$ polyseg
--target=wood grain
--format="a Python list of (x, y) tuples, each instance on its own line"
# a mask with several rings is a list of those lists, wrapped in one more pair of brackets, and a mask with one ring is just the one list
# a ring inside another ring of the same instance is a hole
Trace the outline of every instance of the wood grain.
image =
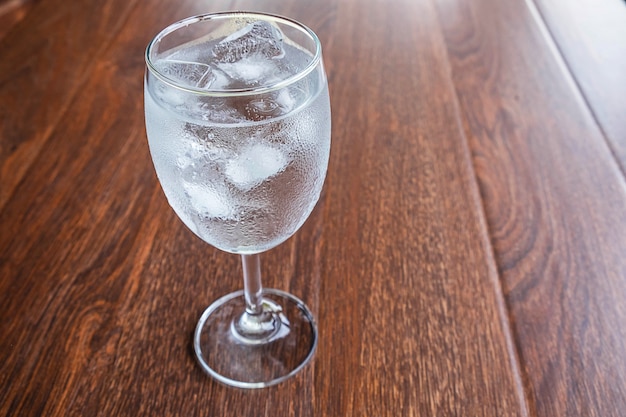
[(21, 21), (31, 8), (34, 2), (33, 0), (2, 0), (0, 3), (0, 39), (6, 35), (15, 25)]
[(12, 194), (16, 186), (24, 177), (74, 96), (90, 75), (98, 53), (102, 52), (119, 29), (135, 0), (120, 3), (87, 1), (69, 2), (61, 0), (33, 1), (33, 4), (26, 3), (13, 10), (18, 14), (13, 20), (11, 29), (4, 37), (0, 36), (0, 111), (3, 120), (0, 126), (0, 180), (2, 184), (0, 191), (0, 210)]
[[(325, 59), (340, 69), (349, 66), (358, 70), (331, 73), (334, 116), (334, 142), (327, 186), (326, 261), (321, 291), (327, 304), (320, 305), (320, 326), (326, 329), (321, 340), (320, 353), (316, 370), (321, 389), (317, 394), (320, 415), (525, 415), (523, 393), (518, 391), (515, 360), (507, 349), (506, 324), (499, 315), (497, 278), (490, 256), (465, 141), (461, 131), (440, 30), (432, 3), (403, 2), (370, 4), (366, 9), (355, 3), (338, 9), (337, 21), (342, 27)], [(339, 386), (343, 395), (335, 394)]]
[[(1, 412), (10, 415), (268, 415), (414, 415), (437, 412), (482, 415), (522, 415), (520, 393), (498, 297), (497, 278), (490, 256), (468, 156), (459, 127), (441, 39), (431, 5), (414, 10), (425, 17), (423, 28), (409, 41), (429, 44), (403, 68), (419, 65), (419, 78), (407, 71), (388, 84), (393, 66), (382, 68), (387, 76), (380, 78), (374, 57), (389, 50), (381, 38), (403, 14), (403, 7), (362, 9), (357, 3), (295, 8), (289, 14), (312, 25), (327, 42), (333, 106), (340, 113), (327, 189), (317, 210), (298, 236), (265, 256), (266, 285), (287, 289), (304, 298), (318, 314), (321, 337), (317, 359), (301, 376), (269, 390), (246, 392), (220, 386), (199, 371), (189, 349), (191, 333), (201, 310), (213, 299), (240, 286), (241, 271), (236, 257), (214, 251), (187, 232), (165, 203), (151, 168), (144, 137), (140, 95), (144, 48), (151, 36), (173, 19), (197, 12), (198, 3), (176, 4), (161, 2), (160, 7), (136, 8), (127, 20), (144, 26), (126, 24), (93, 64), (79, 94), (74, 96), (1, 214), (2, 236), (2, 316), (14, 318), (2, 325), (2, 336), (11, 343), (2, 353), (2, 387), (10, 386), (1, 399)], [(359, 14), (364, 21), (378, 21), (378, 42), (368, 46), (358, 41), (361, 27), (350, 16)], [(407, 107), (402, 99), (385, 108), (378, 104), (408, 90), (437, 99), (436, 103), (420, 100)], [(364, 67), (356, 84), (350, 84), (355, 63)], [(394, 51), (394, 60), (404, 54), (400, 47)], [(450, 252), (450, 242), (464, 242)], [(466, 280), (475, 290), (462, 291)], [(392, 35), (406, 43), (401, 31)], [(446, 195), (459, 196), (457, 201), (445, 200)], [(393, 171), (394, 159), (402, 169)]]
[(468, 136), (500, 272), (502, 277), (533, 415), (621, 416), (626, 404), (626, 357), (626, 331), (616, 324), (626, 319), (623, 296), (626, 292), (626, 243), (623, 238), (626, 234), (626, 185), (593, 117), (559, 64), (557, 56), (548, 48), (541, 27), (525, 4), (512, 1), (503, 2), (483, 0), (471, 3), (455, 1), (439, 5), (440, 19), (444, 28), (457, 93), (463, 110), (465, 130)]
[[(221, 0), (70, 2), (34, 0), (0, 39), (0, 415), (7, 416), (521, 416), (613, 416), (626, 408), (625, 302), (626, 186), (613, 155), (584, 97), (579, 94), (532, 11), (523, 2), (487, 0), (435, 2), (358, 0), (305, 2)], [(158, 31), (181, 17), (229, 9), (250, 9), (287, 15), (308, 24), (322, 39), (333, 108), (333, 143), (325, 191), (310, 218), (294, 237), (261, 257), (265, 285), (293, 292), (313, 308), (321, 337), (315, 359), (297, 377), (269, 389), (247, 391), (222, 386), (204, 375), (194, 360), (190, 339), (199, 315), (215, 298), (242, 287), (239, 258), (211, 248), (186, 229), (167, 204), (153, 171), (145, 136), (142, 93), (145, 46)]]

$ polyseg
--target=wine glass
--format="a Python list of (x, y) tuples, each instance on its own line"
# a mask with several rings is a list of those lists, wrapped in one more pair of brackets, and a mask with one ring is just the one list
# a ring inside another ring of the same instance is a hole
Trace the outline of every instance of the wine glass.
[(313, 315), (300, 299), (284, 291), (262, 288), (259, 254), (282, 243), (298, 230), (310, 214), (320, 196), (329, 159), (331, 118), (328, 90), (319, 39), (309, 28), (291, 19), (262, 13), (227, 12), (191, 17), (170, 25), (153, 39), (146, 50), (147, 68), (144, 87), (146, 127), (150, 151), (156, 172), (168, 202), (186, 226), (204, 241), (224, 251), (242, 255), (244, 290), (221, 297), (205, 310), (196, 328), (193, 344), (198, 361), (203, 370), (223, 383), (241, 388), (258, 388), (276, 384), (295, 374), (311, 359), (317, 345), (317, 329)]

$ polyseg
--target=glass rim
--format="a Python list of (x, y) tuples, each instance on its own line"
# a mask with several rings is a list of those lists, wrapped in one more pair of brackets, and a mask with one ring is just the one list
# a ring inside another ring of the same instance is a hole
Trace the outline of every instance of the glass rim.
[[(226, 97), (231, 96), (242, 96), (262, 94), (280, 89), (295, 83), (305, 77), (315, 69), (321, 60), (321, 43), (317, 35), (305, 25), (293, 19), (279, 15), (260, 12), (238, 11), (221, 12), (201, 14), (185, 18), (169, 25), (159, 32), (149, 43), (145, 51), (145, 59), (148, 70), (161, 81), (170, 86), (196, 95)], [(300, 30), (311, 38), (315, 45), (315, 52), (312, 59), (305, 68), (286, 78), (275, 82), (260, 86), (235, 89), (203, 89), (183, 84), (178, 81), (167, 76), (157, 69), (150, 56), (154, 45), (167, 35), (180, 28), (202, 21), (213, 19), (247, 17), (257, 17), (261, 20), (284, 23)]]

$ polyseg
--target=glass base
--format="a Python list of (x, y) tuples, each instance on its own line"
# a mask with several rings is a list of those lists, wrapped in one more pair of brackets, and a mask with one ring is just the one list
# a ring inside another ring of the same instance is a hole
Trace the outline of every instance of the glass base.
[(274, 289), (264, 289), (262, 293), (263, 299), (263, 314), (254, 316), (246, 313), (246, 304), (243, 290), (221, 297), (205, 310), (197, 325), (194, 336), (194, 348), (199, 364), (206, 373), (225, 384), (242, 388), (260, 388), (270, 386), (283, 381), (297, 373), (312, 357), (317, 344), (317, 327), (312, 313), (300, 299), (288, 293)]

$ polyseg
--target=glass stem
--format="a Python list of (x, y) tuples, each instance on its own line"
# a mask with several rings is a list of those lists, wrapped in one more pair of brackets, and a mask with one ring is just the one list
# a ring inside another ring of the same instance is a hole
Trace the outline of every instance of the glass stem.
[(269, 300), (264, 300), (262, 294), (262, 290), (260, 264), (260, 254), (254, 254), (252, 255), (242, 255), (242, 261), (244, 276), (244, 295), (246, 308), (239, 318), (232, 323), (232, 327), (233, 335), (246, 344), (260, 344), (269, 342), (274, 337), (279, 334), (281, 327), (281, 322), (278, 315), (282, 310), (282, 308)]
[(244, 293), (246, 304), (246, 312), (251, 315), (258, 315), (263, 312), (262, 297), (262, 289), (260, 263), (260, 254), (253, 254), (251, 255), (241, 255), (243, 268), (244, 282)]

